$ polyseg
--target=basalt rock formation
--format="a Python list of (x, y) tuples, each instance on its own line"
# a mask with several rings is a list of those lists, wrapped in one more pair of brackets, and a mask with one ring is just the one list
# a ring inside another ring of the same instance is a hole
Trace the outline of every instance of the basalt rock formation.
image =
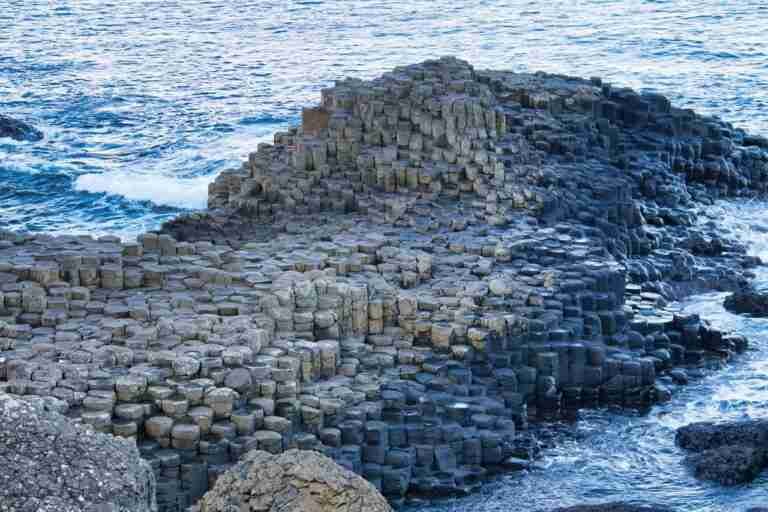
[(26, 141), (35, 142), (41, 140), (44, 134), (32, 126), (22, 121), (0, 114), (0, 138), (8, 137), (18, 141)]
[(372, 81), (346, 79), (323, 91), (320, 106), (305, 109), (301, 126), (275, 135), (274, 144), (261, 144), (240, 168), (222, 172), (210, 186), (208, 210), (179, 218), (131, 243), (116, 238), (3, 234), (0, 253), (0, 388), (18, 394), (56, 397), (70, 406), (69, 414), (103, 432), (134, 438), (158, 476), (158, 504), (162, 510), (179, 510), (198, 500), (218, 477), (252, 449), (278, 454), (293, 448), (320, 451), (371, 482), (395, 505), (408, 495), (429, 496), (470, 492), (489, 473), (516, 467), (536, 449), (526, 430), (530, 418), (555, 416), (563, 408), (607, 404), (642, 406), (670, 396), (662, 381), (678, 380), (672, 368), (730, 356), (746, 347), (746, 339), (715, 330), (704, 320), (666, 310), (666, 301), (689, 289), (742, 287), (756, 261), (712, 223), (700, 222), (714, 198), (763, 194), (768, 184), (768, 142), (718, 120), (673, 107), (665, 97), (613, 87), (597, 79), (475, 70), (467, 62), (446, 58), (396, 69)]
[(206, 493), (199, 505), (200, 512), (227, 512), (233, 510), (279, 512), (392, 512), (387, 502), (373, 486), (359, 476), (339, 466), (330, 459), (316, 452), (308, 451), (290, 450), (279, 455), (258, 451), (249, 452), (237, 464), (218, 479), (214, 488)]
[(148, 464), (141, 459), (133, 443), (96, 432), (73, 423), (56, 411), (68, 406), (53, 398), (25, 400), (0, 392), (0, 510), (18, 512), (155, 512), (155, 477)]

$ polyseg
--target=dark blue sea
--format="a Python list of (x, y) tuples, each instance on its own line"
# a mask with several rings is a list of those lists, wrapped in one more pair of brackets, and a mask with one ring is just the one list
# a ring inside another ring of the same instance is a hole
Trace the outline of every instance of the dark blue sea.
[(0, 228), (34, 231), (112, 233), (128, 236), (157, 225), (183, 210), (205, 207), (206, 186), (219, 171), (235, 164), (275, 131), (298, 121), (301, 107), (318, 101), (320, 89), (345, 76), (373, 77), (396, 66), (453, 53), (472, 62), (476, 67), (550, 71), (583, 76), (601, 76), (618, 84), (659, 91), (672, 97), (676, 103), (717, 115), (749, 130), (768, 133), (768, 2), (761, 0), (640, 1), (576, 0), (523, 1), (469, 0), (280, 0), (0, 0), (0, 111), (38, 126), (45, 134), (44, 142), (31, 144), (0, 140)]
[[(444, 0), (154, 0), (0, 0), (0, 112), (29, 122), (45, 132), (41, 143), (20, 143), (0, 138), (0, 227), (26, 231), (134, 235), (186, 210), (204, 208), (208, 183), (222, 170), (235, 165), (276, 131), (297, 122), (302, 106), (317, 103), (321, 89), (346, 76), (371, 78), (396, 66), (453, 53), (478, 67), (600, 76), (614, 83), (667, 94), (675, 104), (718, 116), (750, 131), (768, 134), (768, 0), (552, 0), (548, 1)], [(418, 508), (443, 512), (534, 511), (556, 506), (623, 499), (668, 504), (684, 512), (738, 512), (755, 505), (768, 505), (768, 474), (751, 485), (725, 489), (695, 480), (682, 463), (683, 454), (673, 445), (674, 428), (694, 420), (768, 416), (768, 325), (763, 321), (736, 317), (721, 310), (722, 295), (708, 294), (674, 306), (711, 317), (719, 326), (747, 334), (757, 348), (719, 373), (715, 371), (676, 393), (674, 400), (643, 415), (619, 411), (583, 411), (577, 423), (552, 426), (563, 431), (539, 462), (543, 469), (502, 477), (469, 498)], [(764, 204), (724, 205), (712, 217), (752, 244), (754, 252), (768, 258), (768, 218)], [(759, 275), (758, 285), (768, 286), (768, 274)]]

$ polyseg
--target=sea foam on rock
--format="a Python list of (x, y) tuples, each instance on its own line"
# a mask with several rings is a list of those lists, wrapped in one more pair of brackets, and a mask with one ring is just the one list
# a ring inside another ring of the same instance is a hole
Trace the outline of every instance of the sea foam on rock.
[(664, 306), (675, 290), (736, 286), (756, 262), (719, 227), (697, 221), (714, 198), (763, 194), (768, 184), (768, 155), (761, 141), (720, 120), (673, 107), (665, 97), (559, 75), (481, 71), (458, 59), (446, 58), (402, 67), (371, 81), (344, 79), (322, 92), (321, 104), (305, 110), (301, 126), (275, 134), (274, 144), (261, 143), (240, 168), (223, 171), (209, 187), (208, 210), (177, 219), (135, 240), (0, 232), (0, 389), (27, 396), (57, 397), (74, 417), (100, 431), (134, 439), (157, 476), (157, 499), (160, 510), (182, 510), (198, 500), (244, 454), (255, 449), (276, 455), (295, 448), (320, 452), (374, 484), (394, 505), (409, 497), (470, 493), (489, 474), (517, 467), (537, 446), (526, 430), (530, 420), (557, 416), (563, 409), (609, 404), (640, 408), (670, 395), (657, 378), (673, 381), (672, 369), (732, 356), (746, 347), (746, 339), (718, 331), (696, 315), (679, 315)]

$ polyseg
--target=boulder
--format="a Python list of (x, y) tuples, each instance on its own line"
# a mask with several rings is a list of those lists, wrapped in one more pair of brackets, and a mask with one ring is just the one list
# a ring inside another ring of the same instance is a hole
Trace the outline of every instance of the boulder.
[(35, 142), (40, 140), (44, 137), (41, 131), (22, 121), (0, 114), (0, 138), (8, 137), (18, 141), (26, 141)]
[(218, 478), (213, 489), (206, 493), (198, 505), (201, 512), (227, 512), (237, 510), (249, 510), (269, 512), (388, 512), (392, 510), (385, 499), (380, 495), (373, 485), (321, 454), (310, 451), (290, 450), (276, 456), (263, 451), (251, 451), (242, 458), (238, 464)]
[(694, 452), (699, 452), (728, 445), (741, 445), (764, 446), (768, 436), (768, 420), (746, 420), (729, 423), (721, 423), (703, 422), (693, 423), (678, 429), (676, 435), (676, 442), (682, 448)]
[(95, 432), (68, 419), (51, 409), (45, 400), (28, 401), (0, 392), (0, 504), (2, 509), (20, 512), (65, 512), (88, 511), (121, 512), (156, 512), (155, 477), (149, 465), (141, 459), (134, 443), (108, 435)]
[(768, 294), (760, 292), (751, 288), (747, 288), (733, 293), (724, 299), (724, 307), (731, 312), (739, 314), (747, 314), (760, 317), (768, 316)]
[(765, 464), (766, 455), (764, 449), (745, 445), (727, 445), (717, 448), (709, 449), (699, 453), (692, 454), (686, 457), (686, 463), (692, 466), (695, 476), (700, 479), (714, 481), (724, 485), (735, 485), (751, 481), (760, 473)]
[(768, 420), (747, 420), (738, 422), (717, 424), (709, 422), (694, 423), (678, 429), (676, 436), (677, 444), (692, 453), (685, 458), (685, 462), (692, 467), (696, 478), (714, 481), (724, 485), (734, 485), (751, 481), (760, 473), (768, 461), (765, 448), (768, 437)]

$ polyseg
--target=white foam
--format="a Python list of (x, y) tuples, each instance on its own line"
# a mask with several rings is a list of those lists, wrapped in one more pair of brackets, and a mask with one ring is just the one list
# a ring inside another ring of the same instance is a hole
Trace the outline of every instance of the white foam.
[[(97, 193), (104, 193), (123, 196), (130, 200), (141, 201), (149, 201), (155, 204), (190, 209), (202, 209), (206, 207), (208, 186), (215, 178), (218, 173), (196, 177), (178, 177), (161, 173), (153, 174), (116, 171), (112, 172), (87, 174), (78, 177), (75, 182), (75, 190)], [(244, 157), (251, 151), (255, 150), (259, 142), (272, 142), (275, 130), (282, 126), (268, 128), (260, 127), (248, 130), (242, 130), (218, 141), (216, 145), (208, 148), (191, 148), (177, 155), (173, 163), (181, 168), (200, 158), (211, 159), (225, 155)]]
[(79, 176), (75, 183), (75, 190), (97, 193), (104, 193), (123, 196), (131, 200), (152, 202), (158, 205), (164, 205), (182, 208), (197, 209), (206, 208), (208, 184), (213, 180), (213, 176), (205, 176), (189, 178), (183, 178), (161, 175), (152, 175), (118, 172), (110, 172), (101, 174), (87, 174)]

